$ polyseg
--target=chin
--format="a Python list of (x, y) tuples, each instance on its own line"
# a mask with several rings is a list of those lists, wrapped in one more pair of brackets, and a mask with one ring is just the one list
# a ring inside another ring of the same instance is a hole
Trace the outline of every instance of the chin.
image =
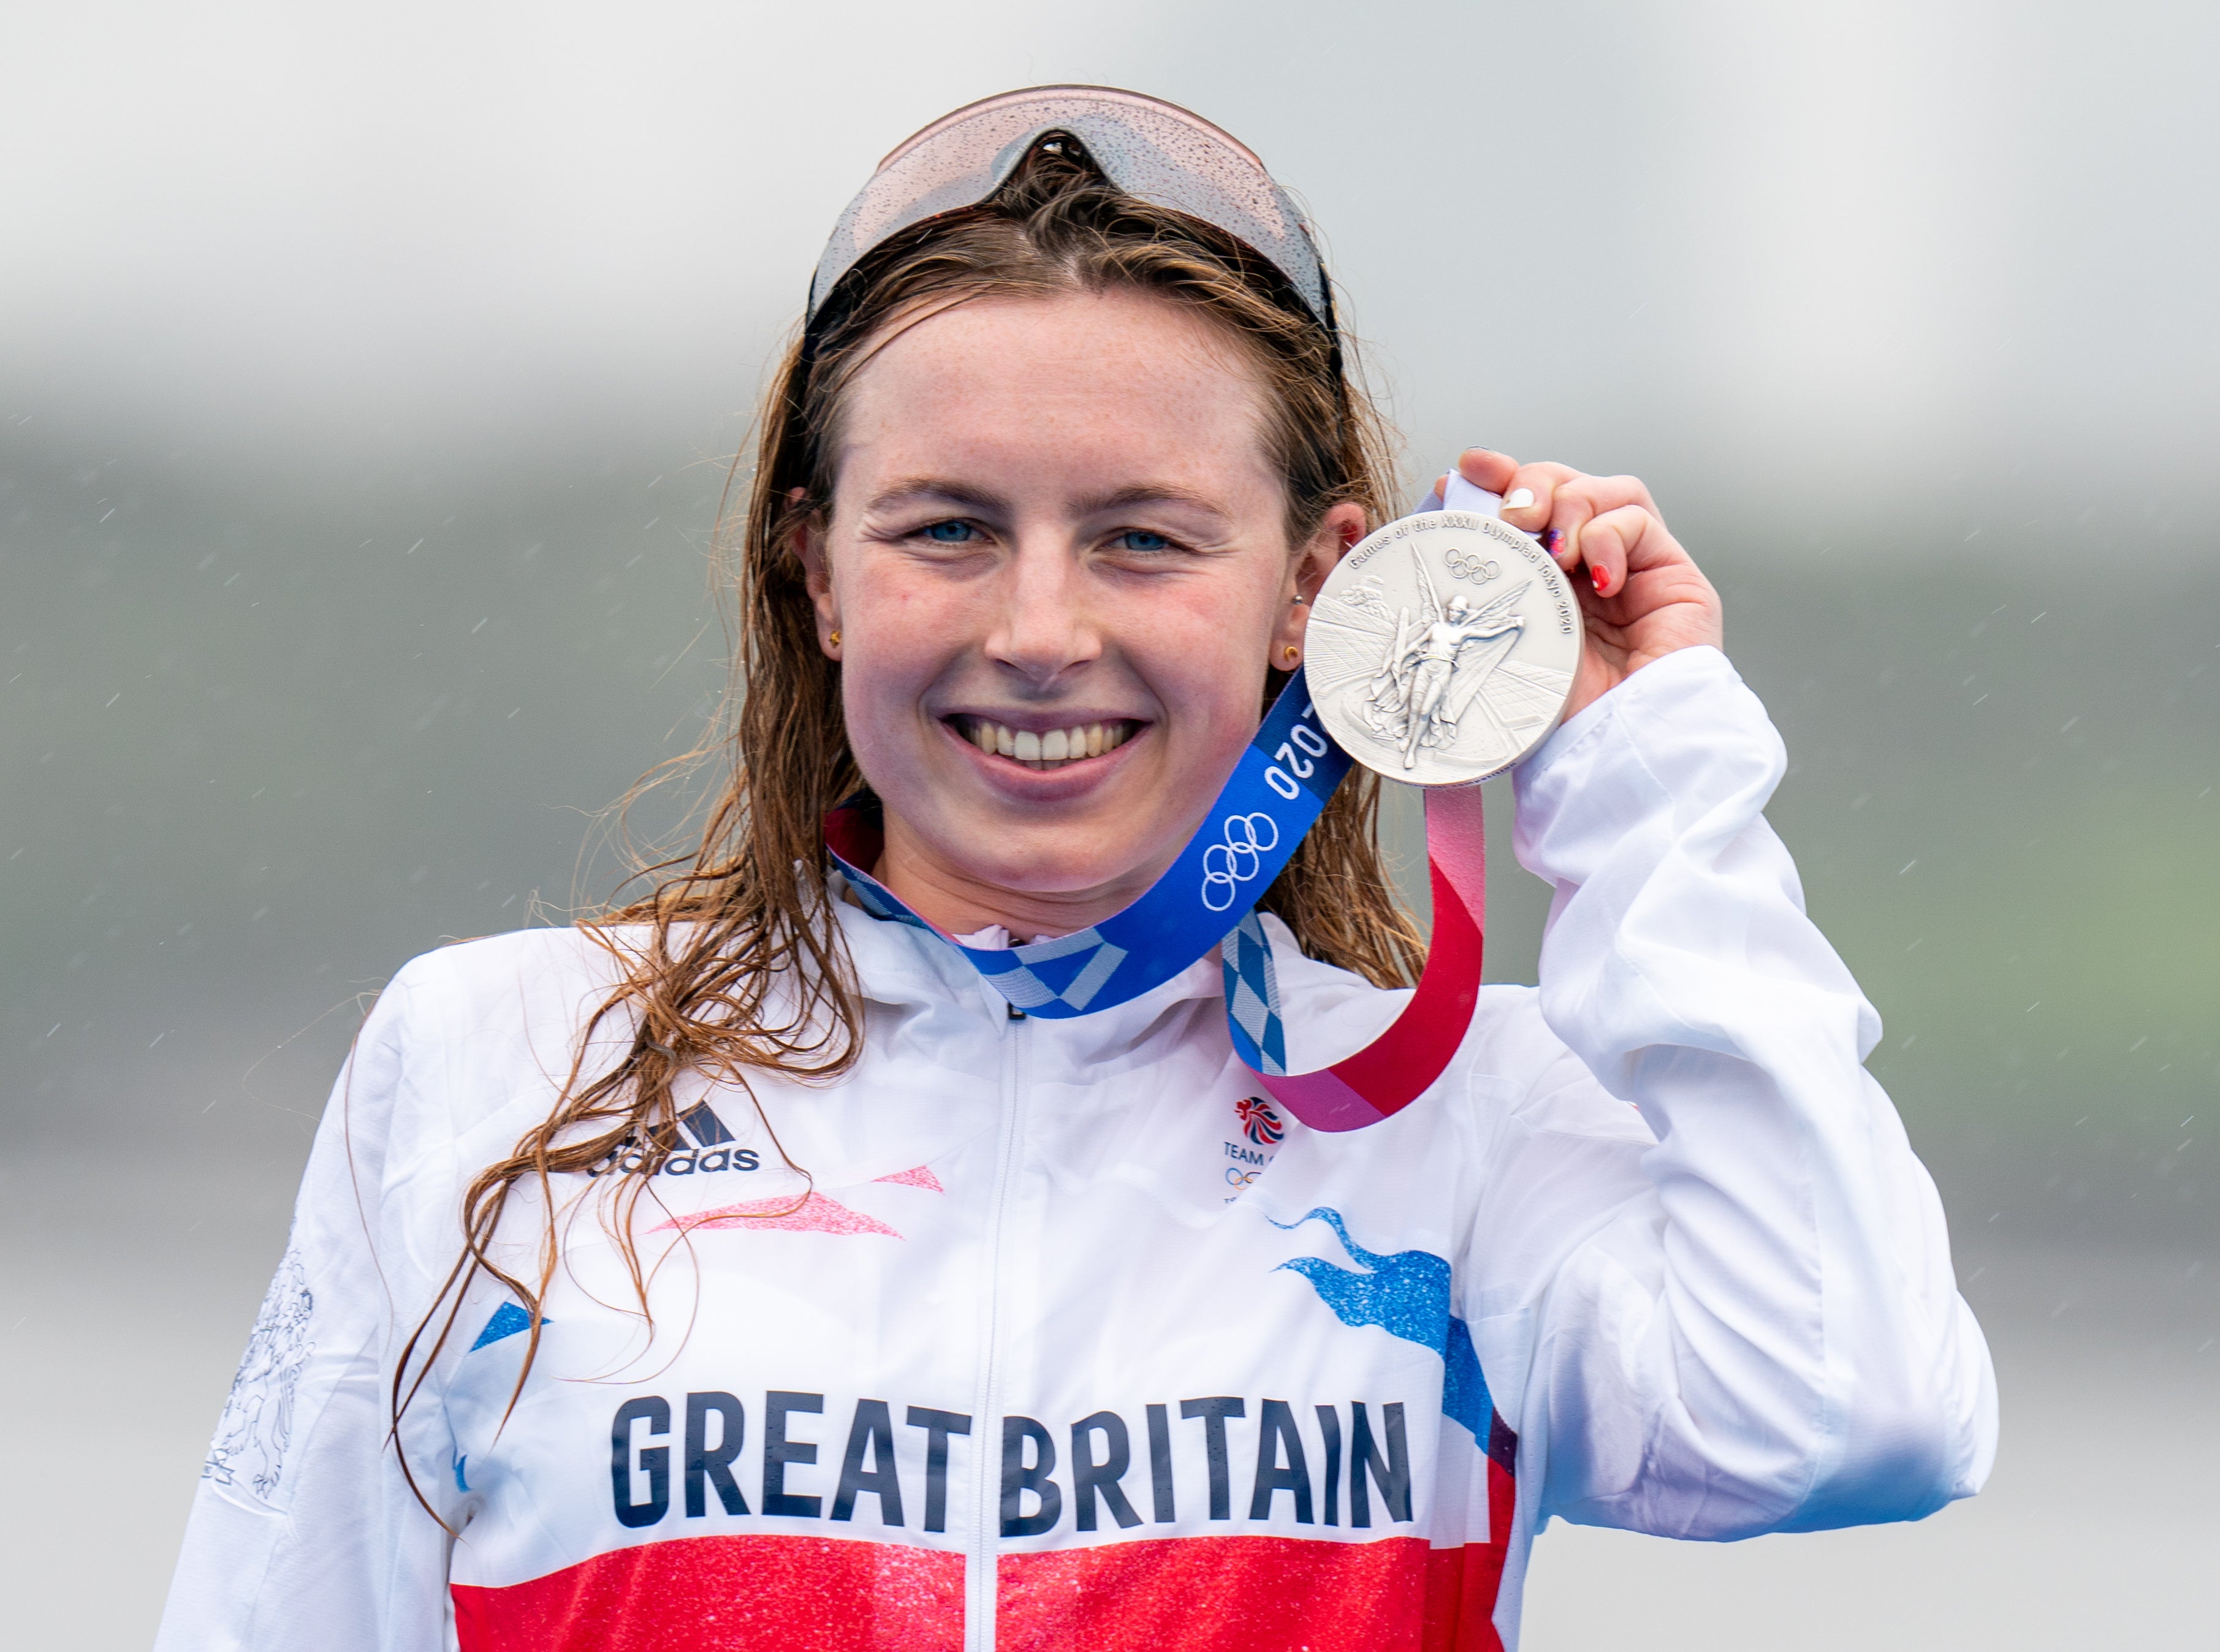
[[(1082, 895), (1144, 876), (1154, 863), (1157, 845), (1119, 838), (1126, 836), (1094, 820), (1051, 825), (1013, 822), (1006, 818), (995, 822), (951, 821), (951, 838), (963, 847), (951, 853), (953, 845), (943, 845), (940, 851), (978, 883), (1017, 893), (1047, 896)], [(994, 845), (992, 853), (980, 853), (981, 845)]]

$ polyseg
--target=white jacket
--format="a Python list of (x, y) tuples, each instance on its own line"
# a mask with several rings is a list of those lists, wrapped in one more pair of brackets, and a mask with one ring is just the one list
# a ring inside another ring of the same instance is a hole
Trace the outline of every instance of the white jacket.
[[(464, 1187), (548, 1113), (613, 964), (576, 931), (538, 930), (444, 949), (402, 969), (371, 1016), (323, 1121), (284, 1259), (210, 1454), (159, 1645), (168, 1652), (544, 1649), (1104, 1649), (1344, 1652), (1512, 1646), (1530, 1538), (1549, 1516), (1695, 1539), (1918, 1518), (1981, 1485), (1995, 1447), (1994, 1381), (1981, 1334), (1954, 1287), (1940, 1203), (1886, 1096), (1861, 1068), (1879, 1021), (1804, 911), (1794, 869), (1761, 814), (1783, 769), (1779, 738), (1721, 655), (1704, 648), (1654, 664), (1564, 726), (1518, 776), (1519, 858), (1556, 888), (1537, 988), (1489, 987), (1456, 1062), (1427, 1095), (1375, 1128), (1322, 1135), (1272, 1109), (1229, 1047), (1214, 955), (1138, 1001), (1074, 1020), (1016, 1019), (955, 951), (914, 929), (839, 908), (868, 1007), (864, 1056), (843, 1082), (688, 1092), (693, 1149), (664, 1167), (634, 1220), (652, 1282), (652, 1329), (597, 1213), (620, 1176), (564, 1179), (564, 1244), (536, 1364), (511, 1410), (526, 1316), (481, 1281), (407, 1416), (402, 1444), (446, 1530), (415, 1503), (385, 1434), (397, 1353), (455, 1258)], [(1300, 957), (1276, 934), (1292, 1067), (1320, 1065), (1383, 1027), (1404, 999)], [(527, 1269), (539, 1208), (526, 1201), (508, 1231)]]

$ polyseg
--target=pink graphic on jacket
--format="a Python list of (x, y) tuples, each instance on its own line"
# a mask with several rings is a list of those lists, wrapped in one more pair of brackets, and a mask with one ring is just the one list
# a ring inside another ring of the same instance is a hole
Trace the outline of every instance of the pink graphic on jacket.
[(813, 1231), (846, 1235), (876, 1234), (900, 1238), (900, 1233), (876, 1219), (812, 1191), (798, 1205), (789, 1197), (750, 1200), (675, 1218), (654, 1231), (676, 1229), (686, 1231), (731, 1228)]
[[(899, 1238), (903, 1235), (879, 1219), (813, 1190), (797, 1205), (791, 1197), (775, 1197), (739, 1202), (674, 1218), (655, 1228), (656, 1231), (745, 1229), (820, 1232), (844, 1235), (881, 1235)], [(874, 1179), (874, 1183), (895, 1184), (939, 1193), (945, 1189), (927, 1167), (921, 1165)]]
[(874, 1179), (876, 1182), (917, 1188), (936, 1193), (945, 1192), (945, 1188), (927, 1166), (921, 1165)]

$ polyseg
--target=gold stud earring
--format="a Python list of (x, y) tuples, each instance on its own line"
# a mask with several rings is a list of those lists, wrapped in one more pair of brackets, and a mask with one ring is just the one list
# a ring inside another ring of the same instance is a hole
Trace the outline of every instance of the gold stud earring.
[(829, 640), (830, 645), (836, 648), (840, 645), (842, 634), (839, 629), (834, 629), (830, 633)]
[(1288, 645), (1284, 650), (1284, 658), (1291, 666), (1300, 658), (1300, 649), (1294, 645)]

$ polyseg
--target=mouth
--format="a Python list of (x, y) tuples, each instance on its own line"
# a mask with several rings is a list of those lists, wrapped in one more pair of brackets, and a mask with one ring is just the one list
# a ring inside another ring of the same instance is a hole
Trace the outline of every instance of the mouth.
[(1119, 749), (1147, 725), (1138, 720), (1118, 719), (1076, 724), (1045, 731), (1013, 728), (978, 714), (957, 714), (945, 720), (958, 736), (988, 755), (999, 755), (1033, 771), (1053, 771), (1098, 758)]

